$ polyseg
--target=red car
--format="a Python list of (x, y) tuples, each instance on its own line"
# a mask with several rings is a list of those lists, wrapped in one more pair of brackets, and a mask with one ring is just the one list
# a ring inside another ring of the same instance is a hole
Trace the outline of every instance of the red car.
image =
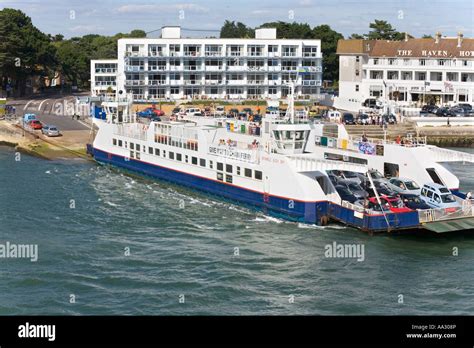
[(164, 116), (165, 114), (163, 110), (159, 109), (157, 109), (155, 105), (151, 105), (153, 106), (149, 108), (146, 109), (148, 109), (155, 113), (157, 117), (158, 116)]
[(31, 120), (29, 124), (31, 128), (33, 128), (35, 130), (41, 130), (43, 126), (42, 127), (42, 123), (38, 120)]
[[(394, 197), (383, 195), (381, 197), (380, 195), (380, 200), (385, 211), (386, 210), (390, 210), (391, 212), (400, 213), (413, 211), (409, 208), (407, 208), (399, 197)], [(372, 198), (368, 198), (370, 203), (374, 205), (378, 205), (377, 199), (374, 197), (370, 197)]]

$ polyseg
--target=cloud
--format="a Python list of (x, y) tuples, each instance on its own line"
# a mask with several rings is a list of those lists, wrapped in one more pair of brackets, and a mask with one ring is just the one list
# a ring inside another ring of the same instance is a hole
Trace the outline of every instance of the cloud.
[(311, 0), (300, 0), (299, 3), (300, 6), (303, 7), (311, 7), (313, 5), (313, 1)]
[(185, 3), (181, 4), (167, 5), (145, 4), (129, 5), (124, 5), (118, 8), (117, 7), (117, 12), (130, 14), (131, 13), (143, 13), (155, 11), (166, 12), (171, 12), (176, 11), (183, 10), (196, 13), (205, 13), (210, 12), (208, 8), (198, 5), (190, 3)]
[(76, 33), (93, 33), (98, 32), (104, 29), (104, 27), (96, 25), (78, 25), (67, 29), (71, 32)]

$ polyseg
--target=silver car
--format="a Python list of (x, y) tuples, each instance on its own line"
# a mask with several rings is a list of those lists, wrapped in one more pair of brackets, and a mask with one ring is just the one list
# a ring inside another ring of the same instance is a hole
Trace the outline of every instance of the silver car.
[(420, 194), (421, 188), (416, 182), (411, 179), (407, 178), (402, 178), (394, 177), (389, 180), (388, 186), (393, 190), (399, 193), (408, 194), (414, 194), (418, 195)]
[(47, 136), (52, 137), (59, 136), (60, 134), (59, 130), (56, 126), (52, 125), (44, 125), (42, 129), (42, 133)]

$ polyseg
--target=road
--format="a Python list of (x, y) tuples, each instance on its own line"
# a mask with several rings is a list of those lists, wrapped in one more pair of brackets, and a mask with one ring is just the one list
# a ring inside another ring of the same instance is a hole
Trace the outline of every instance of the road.
[[(37, 115), (39, 120), (43, 123), (55, 125), (62, 131), (88, 130), (90, 127), (84, 120), (88, 118), (88, 112), (87, 108), (78, 110), (76, 105), (74, 96), (68, 96), (57, 98), (54, 97), (45, 99), (18, 100), (13, 103), (15, 106), (17, 115), (21, 116), (26, 113), (33, 113)], [(81, 120), (71, 119), (74, 113), (81, 115)]]

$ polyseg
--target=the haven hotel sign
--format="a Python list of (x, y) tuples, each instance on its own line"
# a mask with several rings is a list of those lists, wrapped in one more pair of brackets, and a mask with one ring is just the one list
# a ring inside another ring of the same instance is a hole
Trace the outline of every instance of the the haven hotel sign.
[[(440, 58), (444, 57), (448, 58), (452, 56), (448, 50), (421, 50), (420, 55), (422, 57), (433, 57)], [(413, 50), (399, 50), (401, 49), (397, 50), (397, 56), (402, 57), (409, 57), (413, 56)], [(453, 56), (462, 57), (474, 57), (474, 50), (472, 51), (459, 51)]]

